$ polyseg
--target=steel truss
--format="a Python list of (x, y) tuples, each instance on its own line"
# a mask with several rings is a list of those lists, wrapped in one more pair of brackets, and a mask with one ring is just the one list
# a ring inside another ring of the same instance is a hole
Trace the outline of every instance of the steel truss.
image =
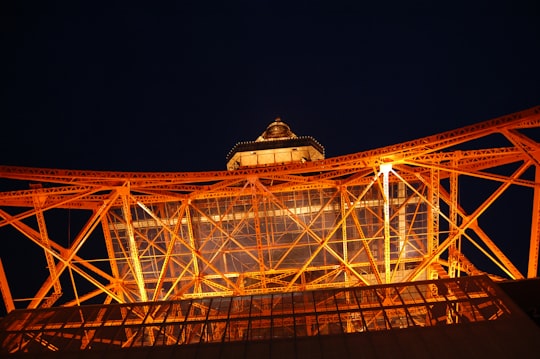
[[(540, 106), (528, 110), (447, 132), (373, 150), (306, 163), (210, 172), (119, 172), (52, 169), (0, 166), (0, 177), (8, 186), (0, 195), (0, 231), (12, 227), (20, 236), (2, 240), (30, 240), (43, 251), (47, 277), (26, 301), (13, 300), (6, 278), (22, 274), (7, 272), (7, 276), (0, 276), (1, 288), (8, 311), (22, 305), (29, 309), (57, 305), (72, 306), (99, 301), (125, 303), (214, 297), (256, 295), (393, 283), (485, 273), (471, 262), (467, 248), (473, 248), (492, 263), (491, 277), (517, 279), (537, 276), (540, 239), (540, 146), (536, 132), (540, 127)], [(479, 226), (484, 212), (497, 209), (497, 200), (512, 187), (526, 190), (530, 202), (511, 209), (531, 220), (530, 237), (512, 239), (529, 242), (527, 273), (500, 248), (503, 239)], [(71, 239), (51, 229), (59, 227), (54, 218), (67, 211), (85, 219), (78, 227), (70, 223)], [(471, 209), (463, 203), (464, 189), (470, 179), (481, 184), (474, 187), (475, 197), (482, 200)]]

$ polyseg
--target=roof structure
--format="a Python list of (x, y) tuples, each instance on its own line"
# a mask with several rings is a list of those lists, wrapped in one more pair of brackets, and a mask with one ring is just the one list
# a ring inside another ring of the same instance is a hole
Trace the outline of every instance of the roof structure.
[[(424, 358), (441, 357), (440, 351), (444, 348), (444, 357), (474, 358), (480, 353), (491, 358), (526, 357), (534, 352), (540, 336), (540, 331), (508, 297), (486, 276), (476, 276), (354, 288), (296, 292), (284, 294), (206, 298), (188, 300), (125, 304), (91, 305), (80, 307), (50, 308), (14, 311), (0, 323), (1, 354), (22, 353), (14, 357), (29, 358), (67, 358), (75, 356), (79, 358), (149, 358), (165, 356), (183, 358), (228, 358), (238, 357), (279, 358), (317, 358), (332, 357), (355, 358), (360, 352), (363, 358), (377, 358), (389, 356)], [(437, 295), (429, 295), (435, 290)]]

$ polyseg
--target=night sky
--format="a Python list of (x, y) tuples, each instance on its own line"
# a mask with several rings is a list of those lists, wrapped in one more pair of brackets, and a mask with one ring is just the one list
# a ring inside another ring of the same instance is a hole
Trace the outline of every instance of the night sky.
[(311, 135), (325, 147), (327, 158), (386, 146), (454, 129), (540, 105), (540, 1), (490, 1), (448, 2), (449, 6), (431, 5), (438, 1), (389, 1), (366, 5), (361, 1), (198, 1), (139, 6), (110, 1), (98, 6), (96, 2), (21, 1), (1, 12), (0, 25), (3, 47), (1, 110), (0, 165), (92, 170), (133, 171), (188, 171), (225, 170), (227, 152), (238, 142), (255, 140), (275, 117), (281, 117), (297, 135)]
[(180, 2), (170, 5), (123, 6), (113, 0), (100, 7), (93, 1), (84, 5), (50, 1), (18, 1), (16, 7), (2, 13), (2, 29), (5, 64), (2, 68), (2, 119), (1, 164), (38, 167), (130, 171), (192, 171), (225, 169), (225, 156), (237, 141), (254, 140), (277, 115), (298, 135), (311, 135), (325, 146), (327, 157), (359, 152), (449, 130), (540, 105), (540, 6), (538, 2), (486, 1), (488, 5), (436, 6), (428, 2), (383, 2), (379, 5), (355, 5), (351, 2), (282, 1)]

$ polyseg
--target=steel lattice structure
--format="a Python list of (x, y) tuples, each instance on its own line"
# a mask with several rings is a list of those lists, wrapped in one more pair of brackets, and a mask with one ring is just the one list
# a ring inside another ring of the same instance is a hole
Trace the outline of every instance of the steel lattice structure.
[[(0, 193), (0, 229), (11, 227), (21, 236), (15, 240), (30, 240), (43, 250), (47, 278), (23, 306), (28, 309), (57, 305), (72, 306), (99, 301), (124, 303), (233, 296), (257, 295), (396, 283), (485, 273), (470, 260), (467, 248), (472, 248), (490, 261), (496, 269), (490, 276), (517, 279), (537, 276), (540, 241), (540, 144), (536, 132), (540, 127), (540, 106), (451, 131), (377, 149), (310, 162), (209, 172), (167, 172), (161, 173), (93, 171), (0, 166), (0, 178), (11, 187)], [(527, 274), (500, 247), (500, 238), (481, 227), (478, 220), (488, 210), (495, 210), (497, 199), (512, 187), (524, 188), (530, 201), (513, 210), (531, 219), (530, 237), (514, 239), (529, 242)], [(52, 230), (54, 218), (67, 210), (85, 219), (80, 227), (70, 229), (76, 235), (67, 239)], [(462, 191), (468, 179), (490, 184), (475, 186), (476, 196), (483, 200), (471, 210), (462, 204)], [(9, 311), (15, 308), (6, 278), (2, 270), (0, 278), (4, 300)]]

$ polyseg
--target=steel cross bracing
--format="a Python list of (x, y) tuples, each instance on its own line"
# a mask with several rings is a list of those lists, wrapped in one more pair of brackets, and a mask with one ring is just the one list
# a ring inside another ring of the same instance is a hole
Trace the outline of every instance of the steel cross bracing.
[[(0, 233), (4, 245), (3, 258), (17, 255), (7, 250), (21, 241), (31, 241), (40, 251), (40, 258), (30, 259), (26, 264), (6, 266), (2, 286), (4, 295), (12, 279), (26, 275), (42, 279), (30, 293), (18, 294), (16, 284), (4, 299), (17, 307), (35, 308), (62, 304), (68, 306), (98, 301), (122, 303), (238, 295), (250, 295), (404, 282), (447, 276), (487, 273), (494, 278), (537, 277), (540, 240), (540, 148), (538, 132), (540, 128), (540, 106), (527, 110), (451, 131), (377, 149), (306, 163), (210, 172), (123, 172), (70, 170), (0, 166), (0, 177), (5, 184), (0, 195)], [(498, 200), (514, 189), (518, 189), (524, 198), (508, 218), (508, 227), (513, 226), (512, 217), (519, 216), (530, 224), (519, 237), (509, 238), (489, 229), (491, 224), (482, 222), (486, 212), (501, 211), (506, 214), (509, 208), (497, 208)], [(528, 249), (528, 253), (504, 253), (510, 240)], [(78, 218), (78, 222), (57, 220), (66, 213)], [(471, 261), (480, 253), (485, 268)], [(477, 203), (471, 204), (468, 198), (473, 192)], [(32, 273), (24, 272), (30, 265)]]

